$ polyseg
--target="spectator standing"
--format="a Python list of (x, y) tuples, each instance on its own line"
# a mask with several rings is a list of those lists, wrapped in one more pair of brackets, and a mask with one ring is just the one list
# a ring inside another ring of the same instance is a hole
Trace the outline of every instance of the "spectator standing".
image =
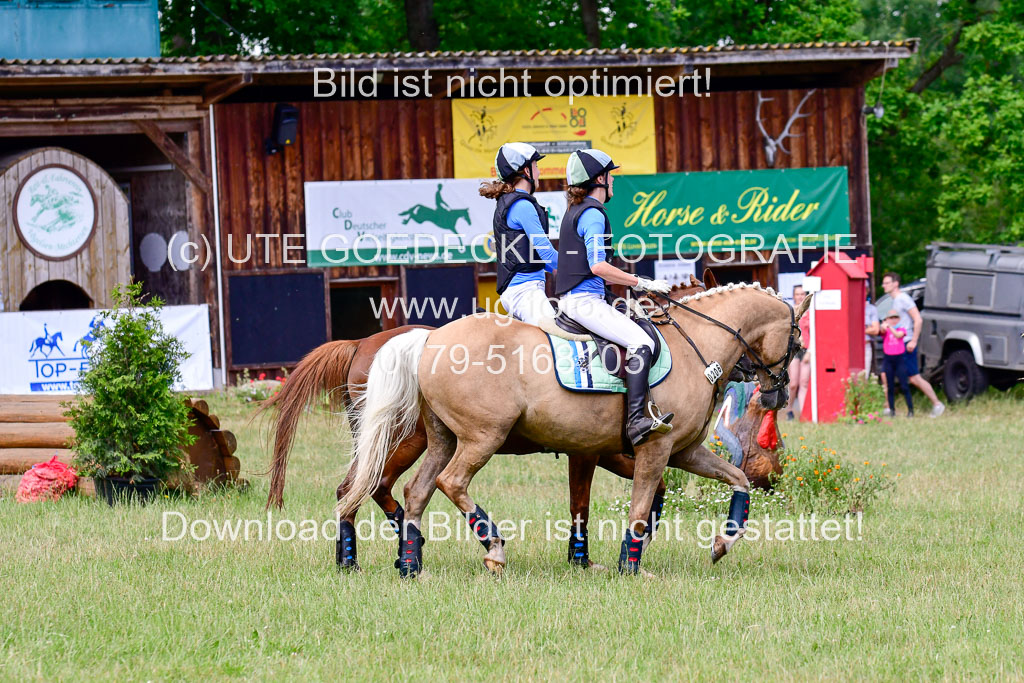
[(871, 376), (873, 357), (873, 349), (872, 336), (880, 334), (879, 320), (877, 307), (871, 303), (870, 298), (865, 301), (865, 363), (864, 367), (865, 376)]
[(890, 311), (882, 325), (883, 335), (883, 351), (884, 355), (883, 364), (884, 373), (887, 379), (887, 399), (888, 405), (884, 411), (884, 415), (893, 415), (895, 410), (895, 387), (897, 380), (903, 392), (908, 409), (908, 417), (913, 417), (913, 406), (905, 359), (906, 348), (907, 330), (901, 326), (899, 313), (894, 310)]
[[(809, 315), (804, 315), (799, 322), (801, 334), (800, 341), (801, 346), (790, 363), (789, 368), (790, 383), (789, 388), (790, 403), (787, 409), (787, 418), (791, 420), (796, 418), (801, 414), (805, 396), (808, 390), (810, 375), (810, 353), (807, 347), (809, 343)], [(799, 308), (807, 295), (800, 284), (793, 287), (793, 301), (794, 309)]]
[(921, 376), (916, 352), (918, 340), (922, 329), (922, 320), (919, 310), (911, 297), (900, 291), (900, 276), (893, 272), (884, 274), (882, 282), (883, 289), (891, 298), (893, 311), (899, 315), (899, 326), (908, 331), (904, 357), (910, 384), (918, 388), (932, 403), (931, 417), (936, 418), (943, 414), (945, 407), (938, 399), (936, 394), (930, 383)]

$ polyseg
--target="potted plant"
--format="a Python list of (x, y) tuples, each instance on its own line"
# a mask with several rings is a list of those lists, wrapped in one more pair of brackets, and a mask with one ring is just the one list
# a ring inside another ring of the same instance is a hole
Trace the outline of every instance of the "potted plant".
[(196, 438), (189, 434), (190, 420), (187, 405), (172, 389), (180, 378), (180, 365), (188, 356), (181, 342), (164, 331), (157, 312), (164, 303), (157, 296), (144, 301), (141, 283), (131, 283), (124, 287), (116, 286), (112, 294), (114, 309), (103, 313), (104, 323), (95, 334), (96, 340), (88, 345), (89, 369), (79, 376), (82, 396), (65, 411), (75, 432), (72, 447), (75, 451), (74, 464), (80, 475), (95, 477), (97, 493), (112, 505), (118, 499), (131, 499), (144, 502), (153, 496), (159, 484), (173, 474), (189, 467), (185, 450)]

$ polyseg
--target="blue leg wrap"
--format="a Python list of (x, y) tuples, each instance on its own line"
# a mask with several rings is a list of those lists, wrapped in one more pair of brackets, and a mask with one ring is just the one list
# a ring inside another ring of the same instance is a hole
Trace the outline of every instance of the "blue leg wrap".
[(654, 534), (658, 527), (662, 514), (664, 502), (664, 498), (660, 494), (655, 494), (652, 504), (649, 516), (647, 529), (650, 534)]
[(484, 510), (478, 504), (473, 511), (466, 514), (467, 522), (476, 537), (481, 543), (485, 549), (489, 550), (493, 541), (503, 542), (496, 527), (491, 521)]
[(340, 521), (338, 529), (338, 534), (336, 542), (336, 562), (339, 570), (358, 570), (356, 543), (356, 534), (353, 524), (347, 521)]
[(402, 526), (404, 522), (404, 510), (401, 505), (397, 505), (395, 511), (391, 513), (385, 512), (386, 517), (391, 525), (396, 535), (399, 535)]
[(728, 520), (726, 524), (726, 535), (730, 536), (734, 536), (738, 533), (740, 529), (745, 528), (749, 513), (749, 509), (750, 497), (748, 492), (740, 491), (734, 491), (731, 500)]
[(589, 546), (588, 533), (585, 526), (578, 525), (574, 525), (571, 530), (568, 547), (568, 561), (571, 566), (577, 566), (585, 568), (589, 568)]

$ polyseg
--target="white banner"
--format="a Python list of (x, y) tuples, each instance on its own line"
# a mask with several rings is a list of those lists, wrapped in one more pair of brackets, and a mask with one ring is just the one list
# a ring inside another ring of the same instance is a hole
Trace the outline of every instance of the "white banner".
[[(104, 323), (101, 310), (93, 309), (0, 313), (0, 352), (4, 361), (0, 366), (0, 394), (20, 394), (43, 393), (76, 394), (79, 373), (88, 369), (88, 358), (82, 342), (94, 340), (94, 334)], [(190, 356), (181, 366), (182, 381), (174, 387), (180, 391), (197, 391), (213, 389), (212, 362), (208, 306), (204, 305), (168, 306), (162, 308), (159, 315), (165, 332), (179, 339)]]
[(689, 284), (689, 276), (696, 276), (696, 264), (692, 261), (684, 261), (676, 259), (658, 260), (654, 261), (654, 275), (655, 279), (665, 280), (671, 285)]
[[(311, 267), (353, 266), (363, 265), (485, 262), (493, 260), (493, 216), (496, 202), (479, 195), (480, 179), (413, 179), (406, 180), (306, 182), (304, 186), (305, 199), (307, 264)], [(538, 193), (538, 199), (544, 196), (560, 193)], [(564, 196), (558, 220), (564, 211)]]

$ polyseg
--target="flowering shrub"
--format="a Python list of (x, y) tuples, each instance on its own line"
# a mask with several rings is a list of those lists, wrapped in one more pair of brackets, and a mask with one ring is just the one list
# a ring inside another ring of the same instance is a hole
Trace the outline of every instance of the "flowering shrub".
[(780, 458), (784, 473), (779, 477), (777, 487), (787, 494), (791, 510), (797, 512), (819, 512), (829, 514), (843, 514), (860, 512), (880, 494), (893, 488), (900, 473), (890, 476), (886, 462), (873, 464), (865, 459), (862, 464), (846, 465), (839, 462), (836, 450), (828, 448), (823, 442), (813, 450), (802, 444), (798, 449), (785, 451)]
[(235, 386), (231, 389), (230, 394), (234, 397), (246, 403), (260, 402), (276, 394), (287, 379), (288, 373), (286, 369), (282, 369), (282, 374), (274, 377), (273, 380), (268, 380), (265, 372), (261, 372), (254, 380), (251, 376), (248, 369), (244, 369), (239, 375)]
[[(844, 464), (839, 461), (836, 451), (827, 447), (824, 442), (812, 449), (804, 443), (804, 437), (799, 437), (794, 448), (782, 451), (779, 456), (784, 472), (777, 478), (773, 492), (751, 488), (750, 515), (809, 514), (813, 513), (837, 515), (860, 512), (881, 494), (895, 487), (895, 482), (902, 474), (891, 475), (885, 462), (873, 464), (868, 460), (858, 464)], [(677, 469), (666, 469), (666, 488), (663, 514), (682, 513), (696, 513), (708, 518), (725, 516), (728, 512), (732, 492), (730, 488), (719, 482), (689, 474)], [(627, 514), (630, 502), (628, 495), (607, 506), (608, 511)], [(713, 437), (707, 445), (716, 454), (728, 460), (729, 455), (721, 441)]]
[(886, 404), (886, 397), (884, 389), (875, 377), (859, 375), (848, 378), (845, 383), (844, 410), (838, 417), (838, 421), (847, 423), (864, 424), (878, 422), (882, 422), (881, 414)]

